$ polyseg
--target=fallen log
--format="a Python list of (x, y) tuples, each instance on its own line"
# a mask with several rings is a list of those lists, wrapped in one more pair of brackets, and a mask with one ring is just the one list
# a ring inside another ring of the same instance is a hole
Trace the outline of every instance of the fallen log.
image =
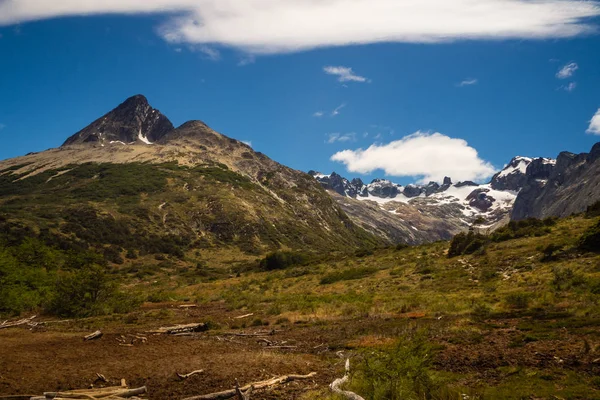
[(103, 333), (99, 330), (96, 331), (84, 337), (84, 341), (88, 341), (98, 339), (102, 337), (103, 335)]
[(188, 332), (200, 332), (208, 330), (208, 326), (204, 323), (194, 323), (192, 324), (178, 325), (167, 327), (162, 327), (152, 331), (149, 331), (149, 333), (166, 334), (172, 334), (170, 335)]
[(34, 316), (16, 321), (11, 322), (5, 321), (0, 324), (0, 329), (4, 329), (8, 328), (15, 327), (22, 325), (29, 324), (36, 318), (35, 314)]
[[(246, 393), (251, 388), (257, 390), (281, 384), (284, 384), (292, 381), (299, 380), (309, 379), (316, 376), (316, 372), (312, 372), (307, 375), (290, 375), (282, 376), (263, 381), (252, 383), (238, 389)], [(237, 392), (235, 388), (233, 389), (204, 395), (188, 397), (182, 400), (214, 400), (229, 399), (236, 396)]]
[(178, 379), (184, 380), (196, 374), (200, 374), (204, 372), (204, 370), (196, 370), (186, 374), (182, 374), (176, 373), (176, 375), (180, 378)]
[(345, 375), (341, 378), (336, 379), (331, 383), (330, 387), (333, 392), (342, 396), (349, 400), (363, 400), (365, 399), (353, 392), (347, 391), (342, 390), (341, 387), (349, 380), (350, 366), (350, 361), (351, 360), (347, 359), (345, 365)]
[(44, 393), (45, 399), (98, 399), (121, 398), (129, 398), (147, 393), (147, 388), (144, 386), (139, 388), (131, 389), (121, 387), (81, 390), (77, 390), (65, 392), (48, 392)]
[(253, 316), (254, 314), (255, 313), (250, 313), (248, 314), (243, 315), (235, 317), (233, 318), (235, 319), (241, 319)]

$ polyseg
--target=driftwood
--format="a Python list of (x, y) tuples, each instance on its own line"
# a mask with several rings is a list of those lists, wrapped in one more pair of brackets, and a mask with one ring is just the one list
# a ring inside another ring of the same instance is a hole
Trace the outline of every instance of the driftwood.
[(172, 335), (181, 333), (194, 332), (200, 332), (208, 330), (208, 326), (204, 323), (194, 323), (192, 324), (178, 325), (167, 327), (162, 327), (148, 333), (166, 334), (170, 334)]
[(307, 375), (290, 375), (278, 377), (263, 381), (252, 383), (239, 388), (204, 395), (188, 397), (182, 400), (216, 400), (229, 399), (236, 396), (238, 391), (246, 392), (252, 388), (256, 390), (290, 382), (296, 380), (309, 379), (317, 375), (314, 371)]
[(196, 370), (186, 374), (182, 374), (176, 373), (176, 375), (180, 378), (178, 379), (184, 380), (196, 374), (200, 374), (204, 372), (204, 370)]
[(103, 335), (103, 334), (99, 329), (91, 334), (88, 335), (84, 337), (84, 341), (88, 341), (98, 339), (102, 337)]
[(7, 321), (2, 322), (0, 325), (0, 329), (4, 329), (8, 328), (15, 327), (27, 324), (32, 324), (32, 320), (36, 318), (35, 314), (34, 316), (16, 321), (11, 322)]
[(250, 400), (250, 396), (252, 392), (253, 388), (253, 386), (249, 386), (251, 387), (244, 393), (240, 388), (238, 380), (236, 378), (236, 388), (235, 388), (237, 396), (238, 396), (238, 400)]
[(235, 317), (233, 318), (235, 319), (241, 319), (253, 316), (254, 314), (255, 313), (250, 313), (248, 314), (243, 315)]
[(62, 392), (45, 392), (43, 398), (48, 399), (60, 400), (65, 399), (109, 399), (130, 398), (147, 393), (147, 389), (144, 385), (143, 387), (133, 389), (129, 389), (125, 387), (117, 387), (94, 389), (77, 390)]
[(345, 374), (343, 378), (339, 378), (335, 380), (331, 383), (330, 387), (333, 392), (342, 396), (349, 400), (363, 400), (365, 399), (353, 392), (347, 391), (342, 390), (340, 387), (344, 385), (349, 379), (350, 367), (350, 361), (351, 360), (347, 359), (345, 365)]

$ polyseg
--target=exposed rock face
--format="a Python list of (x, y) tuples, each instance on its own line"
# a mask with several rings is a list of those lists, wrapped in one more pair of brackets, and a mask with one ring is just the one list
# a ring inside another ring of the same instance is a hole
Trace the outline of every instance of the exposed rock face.
[(168, 118), (150, 106), (146, 98), (140, 94), (128, 99), (116, 108), (66, 140), (63, 146), (88, 143), (104, 145), (116, 142), (121, 142), (125, 144), (136, 143), (153, 143), (159, 140), (175, 128)]
[(369, 186), (369, 192), (374, 196), (382, 198), (395, 198), (402, 192), (398, 189), (402, 186), (395, 184), (390, 181), (381, 179), (374, 179)]
[(560, 153), (555, 164), (541, 162), (533, 163), (527, 168), (528, 179), (527, 183), (520, 193), (515, 202), (511, 218), (517, 220), (530, 217), (543, 218), (554, 216), (562, 217), (581, 212), (593, 203), (600, 200), (600, 143), (594, 146), (590, 153), (575, 154), (568, 152)]
[(495, 199), (487, 194), (489, 191), (489, 189), (477, 189), (470, 193), (467, 197), (470, 206), (476, 208), (481, 211), (484, 212), (488, 211), (493, 205), (495, 201)]
[(527, 184), (528, 179), (527, 174), (527, 169), (533, 160), (531, 158), (518, 156), (512, 159), (508, 165), (501, 171), (492, 177), (491, 182), (490, 182), (493, 189), (500, 190), (506, 190), (517, 191)]

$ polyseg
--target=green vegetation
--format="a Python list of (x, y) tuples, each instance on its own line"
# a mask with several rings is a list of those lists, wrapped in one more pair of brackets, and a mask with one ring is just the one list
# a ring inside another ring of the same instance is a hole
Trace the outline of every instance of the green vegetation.
[(361, 351), (350, 384), (351, 389), (367, 399), (378, 400), (413, 400), (439, 398), (438, 395), (442, 386), (435, 375), (432, 369), (435, 356), (435, 347), (429, 343), (426, 335), (422, 332), (409, 332), (404, 334), (391, 345)]
[(306, 265), (309, 261), (309, 257), (305, 254), (298, 253), (294, 252), (289, 252), (279, 251), (268, 254), (264, 259), (260, 261), (260, 269), (267, 271), (272, 271), (276, 270), (285, 269), (294, 266)]
[(23, 226), (0, 219), (0, 314), (10, 315), (42, 309), (48, 313), (63, 316), (86, 316), (128, 311), (138, 303), (134, 296), (126, 296), (120, 293), (116, 280), (110, 274), (103, 256), (93, 252), (71, 248), (66, 250), (55, 247), (43, 241), (44, 238)]
[(377, 268), (367, 267), (363, 267), (361, 268), (353, 268), (342, 271), (330, 273), (326, 275), (321, 279), (320, 284), (324, 285), (333, 283), (341, 281), (354, 280), (364, 278), (368, 276), (372, 275), (377, 272)]

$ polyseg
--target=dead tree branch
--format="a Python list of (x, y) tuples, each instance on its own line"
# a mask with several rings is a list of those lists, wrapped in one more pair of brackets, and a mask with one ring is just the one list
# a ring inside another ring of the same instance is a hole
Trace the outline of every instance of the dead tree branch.
[(180, 378), (178, 379), (184, 380), (196, 374), (200, 374), (204, 372), (204, 370), (196, 370), (186, 374), (182, 374), (176, 373), (176, 375)]
[(98, 339), (102, 337), (103, 335), (103, 334), (99, 329), (91, 334), (88, 335), (84, 337), (84, 341), (88, 341)]
[[(252, 383), (238, 389), (246, 393), (251, 387), (254, 390), (258, 390), (277, 385), (286, 383), (297, 380), (303, 380), (312, 378), (317, 375), (314, 371), (307, 375), (292, 375), (282, 376), (263, 381)], [(216, 400), (229, 399), (237, 395), (236, 389), (232, 389), (225, 391), (207, 394), (206, 395), (194, 396), (183, 399), (184, 400)]]
[(330, 386), (331, 390), (335, 393), (343, 396), (349, 400), (363, 400), (365, 399), (353, 392), (347, 391), (342, 390), (341, 387), (349, 380), (350, 366), (350, 361), (351, 360), (347, 359), (345, 365), (345, 375), (341, 378), (336, 379)]

